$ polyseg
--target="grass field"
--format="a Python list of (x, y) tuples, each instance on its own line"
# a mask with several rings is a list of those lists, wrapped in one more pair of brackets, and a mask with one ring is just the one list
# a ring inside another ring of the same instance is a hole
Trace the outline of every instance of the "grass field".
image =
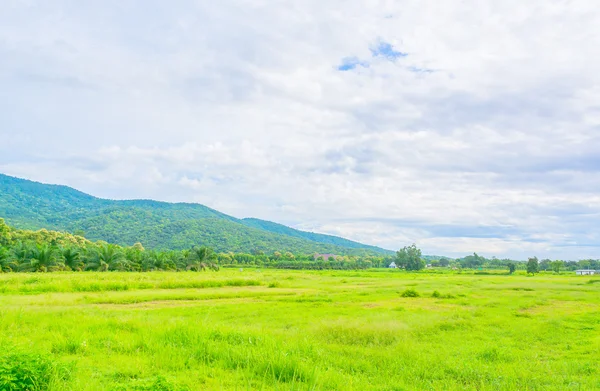
[(0, 274), (0, 389), (27, 389), (12, 387), (23, 373), (50, 390), (565, 390), (600, 390), (600, 278), (569, 275), (496, 275), (407, 273), (398, 271), (322, 272), (227, 269), (219, 272), (191, 273), (100, 273)]

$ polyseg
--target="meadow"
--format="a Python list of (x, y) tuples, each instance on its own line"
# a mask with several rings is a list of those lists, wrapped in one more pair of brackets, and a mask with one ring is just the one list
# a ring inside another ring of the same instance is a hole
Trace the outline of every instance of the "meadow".
[(12, 273), (0, 274), (0, 390), (398, 390), (600, 390), (600, 277), (543, 273), (535, 276), (498, 274), (407, 272), (395, 270), (339, 271), (290, 271), (238, 268), (211, 272), (164, 272), (132, 273), (106, 272)]

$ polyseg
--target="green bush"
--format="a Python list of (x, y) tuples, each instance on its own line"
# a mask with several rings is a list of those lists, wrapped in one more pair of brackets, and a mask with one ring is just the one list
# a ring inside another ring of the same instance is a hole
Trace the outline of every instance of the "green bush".
[(432, 297), (434, 298), (445, 299), (451, 299), (455, 298), (455, 296), (451, 294), (442, 294), (438, 291), (436, 290), (432, 293)]
[(29, 353), (9, 352), (10, 353), (0, 355), (0, 390), (5, 391), (42, 391), (49, 390), (52, 383), (56, 381), (58, 377), (58, 372), (56, 367), (48, 357), (41, 355)]
[(408, 289), (401, 293), (402, 298), (403, 297), (410, 297), (414, 298), (415, 297), (420, 297), (420, 294), (414, 289)]

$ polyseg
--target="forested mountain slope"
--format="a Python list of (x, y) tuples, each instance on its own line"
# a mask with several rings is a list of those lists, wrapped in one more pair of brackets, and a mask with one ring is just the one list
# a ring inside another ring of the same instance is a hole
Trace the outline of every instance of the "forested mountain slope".
[(151, 249), (182, 249), (197, 245), (211, 246), (217, 251), (249, 252), (260, 251), (266, 252), (285, 251), (300, 253), (373, 254), (384, 254), (390, 252), (377, 247), (365, 245), (334, 236), (304, 232), (271, 222), (255, 219), (238, 219), (202, 205), (185, 203), (169, 203), (147, 200), (134, 200), (120, 201), (100, 199), (65, 186), (49, 185), (16, 178), (0, 174), (0, 216), (13, 226), (24, 229), (49, 229), (83, 233), (87, 239), (105, 241), (126, 246), (138, 242)]
[(347, 248), (366, 249), (371, 249), (376, 252), (380, 251), (381, 249), (377, 247), (367, 245), (336, 236), (303, 231), (291, 228), (281, 224), (254, 218), (245, 218), (241, 220), (245, 225), (257, 228), (271, 232), (308, 240), (313, 242), (330, 244)]

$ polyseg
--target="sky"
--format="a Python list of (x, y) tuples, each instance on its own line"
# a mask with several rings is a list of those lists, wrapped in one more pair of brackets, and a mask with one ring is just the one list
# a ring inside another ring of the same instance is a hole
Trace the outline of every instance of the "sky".
[(411, 0), (380, 1), (370, 0), (273, 0), (167, 1), (149, 0), (7, 0), (0, 2), (0, 172), (41, 182), (64, 184), (100, 197), (115, 199), (139, 198), (201, 203), (237, 217), (257, 217), (316, 232), (333, 234), (394, 250), (415, 242), (426, 254), (456, 256), (472, 254), (523, 259), (532, 256), (567, 259), (600, 258), (600, 9), (595, 0), (465, 0), (461, 1)]

